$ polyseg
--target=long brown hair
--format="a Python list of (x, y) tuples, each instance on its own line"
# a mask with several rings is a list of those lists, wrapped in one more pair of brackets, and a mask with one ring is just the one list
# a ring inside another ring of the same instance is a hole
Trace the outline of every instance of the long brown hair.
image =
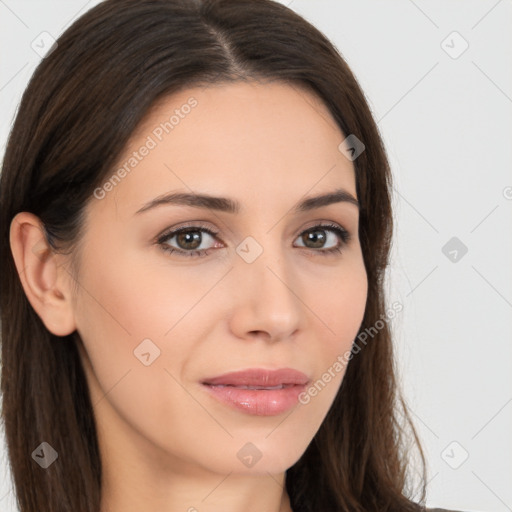
[[(191, 86), (247, 80), (275, 80), (311, 90), (326, 104), (344, 135), (354, 134), (366, 148), (353, 162), (356, 172), (356, 188), (360, 206), (359, 235), (369, 284), (367, 303), (360, 333), (373, 329), (372, 337), (350, 361), (342, 385), (324, 422), (300, 460), (286, 472), (286, 486), (294, 512), (385, 511), (411, 511), (425, 508), (414, 502), (406, 462), (411, 438), (418, 449), (423, 470), (418, 504), (425, 500), (425, 462), (421, 447), (397, 383), (383, 284), (392, 236), (391, 175), (383, 144), (362, 90), (343, 58), (324, 35), (292, 10), (270, 0), (106, 0), (83, 15), (58, 39), (56, 48), (40, 63), (25, 90), (6, 148), (0, 180), (1, 267), (3, 272), (0, 298), (2, 338), (2, 411), (9, 461), (20, 512), (98, 512), (101, 493), (101, 465), (92, 406), (77, 347), (81, 341), (78, 332), (59, 338), (48, 331), (27, 300), (10, 251), (9, 228), (15, 214), (27, 210), (41, 218), (49, 246), (55, 251), (68, 251), (75, 258), (83, 227), (83, 211), (95, 191), (112, 173), (113, 166), (140, 122), (159, 99)], [(32, 453), (45, 440), (59, 453), (58, 461), (43, 471), (31, 458)]]

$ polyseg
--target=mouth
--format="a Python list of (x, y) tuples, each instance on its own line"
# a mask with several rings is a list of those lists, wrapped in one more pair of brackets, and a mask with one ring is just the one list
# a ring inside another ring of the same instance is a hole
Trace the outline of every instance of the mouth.
[(287, 368), (276, 370), (269, 370), (257, 368), (229, 373), (206, 379), (201, 383), (213, 398), (230, 407), (251, 415), (262, 416), (274, 416), (282, 413), (297, 405), (298, 397), (309, 382), (309, 378), (303, 373), (293, 369)]

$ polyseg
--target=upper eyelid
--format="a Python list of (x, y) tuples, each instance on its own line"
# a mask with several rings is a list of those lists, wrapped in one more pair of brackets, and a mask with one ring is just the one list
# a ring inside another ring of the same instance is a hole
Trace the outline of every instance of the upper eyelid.
[(194, 224), (186, 225), (165, 229), (161, 234), (157, 236), (155, 240), (158, 241), (164, 240), (173, 236), (182, 231), (189, 230), (193, 231), (195, 229), (197, 230), (211, 232), (212, 236), (219, 236), (220, 231), (216, 229), (206, 225), (202, 225), (198, 220)]
[[(209, 233), (212, 237), (217, 238), (221, 231), (208, 225), (204, 225), (201, 221), (193, 221), (189, 223), (164, 230), (161, 234), (156, 237), (156, 242), (160, 243), (170, 238), (173, 238), (178, 232), (189, 230), (193, 231), (195, 229), (201, 231), (203, 230)], [(338, 222), (329, 220), (318, 220), (314, 221), (310, 221), (313, 223), (301, 229), (297, 236), (298, 236), (304, 232), (312, 229), (316, 227), (322, 227), (333, 230), (328, 224), (333, 224), (333, 225), (346, 233), (347, 243), (352, 237), (352, 232), (343, 225)]]

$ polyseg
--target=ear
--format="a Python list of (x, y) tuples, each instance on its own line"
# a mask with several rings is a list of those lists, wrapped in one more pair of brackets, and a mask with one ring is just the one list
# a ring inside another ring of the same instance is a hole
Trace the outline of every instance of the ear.
[(10, 228), (10, 245), (16, 267), (23, 287), (28, 300), (49, 331), (58, 336), (65, 336), (75, 331), (76, 327), (72, 306), (71, 285), (72, 278), (63, 263), (47, 242), (44, 233), (43, 224), (37, 216), (27, 212), (20, 212), (13, 218)]

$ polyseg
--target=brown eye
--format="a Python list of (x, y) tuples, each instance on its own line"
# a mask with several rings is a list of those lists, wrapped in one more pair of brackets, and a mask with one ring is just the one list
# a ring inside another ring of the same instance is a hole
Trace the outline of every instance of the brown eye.
[[(208, 238), (217, 239), (217, 233), (205, 227), (199, 226), (186, 226), (165, 233), (158, 238), (157, 242), (163, 250), (169, 253), (174, 253), (185, 256), (207, 256), (212, 246), (200, 249), (201, 245), (208, 243)], [(341, 252), (341, 248), (350, 240), (350, 234), (340, 226), (333, 224), (328, 225), (320, 225), (314, 226), (302, 232), (299, 238), (302, 244), (298, 246), (309, 249), (316, 253), (327, 255)], [(174, 244), (170, 243), (175, 238)], [(326, 245), (332, 245), (329, 247), (325, 248)]]
[[(159, 237), (157, 243), (161, 246), (164, 251), (171, 253), (177, 253), (189, 256), (204, 256), (208, 254), (209, 247), (198, 249), (202, 244), (207, 244), (208, 238), (215, 239), (218, 234), (207, 228), (198, 226), (191, 226), (174, 230), (166, 233)], [(175, 246), (169, 243), (175, 238)]]
[[(331, 254), (337, 252), (341, 252), (341, 247), (347, 243), (350, 239), (349, 233), (344, 229), (339, 226), (330, 224), (331, 225), (319, 225), (308, 229), (302, 233), (299, 237), (303, 245), (299, 246), (311, 249), (319, 249), (314, 252), (325, 254)], [(324, 246), (330, 243), (334, 243), (335, 245), (325, 248)]]

